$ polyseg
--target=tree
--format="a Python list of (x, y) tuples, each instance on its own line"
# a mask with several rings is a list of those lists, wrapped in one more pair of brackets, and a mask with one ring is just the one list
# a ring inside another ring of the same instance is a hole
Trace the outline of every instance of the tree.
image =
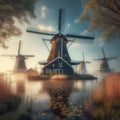
[(84, 10), (82, 14), (79, 19), (81, 21), (89, 21), (90, 23), (89, 29), (88, 30), (89, 32), (95, 30), (97, 30), (101, 32), (100, 37), (101, 35), (101, 40), (105, 41), (109, 41), (119, 37), (120, 36), (119, 32), (120, 34), (120, 0), (87, 0), (86, 4), (85, 5)]
[(4, 47), (2, 48), (6, 48), (9, 46), (6, 46), (6, 41), (13, 36), (19, 36), (23, 33), (22, 32), (15, 24), (15, 19), (16, 19), (22, 24), (24, 22), (29, 23), (28, 17), (32, 17), (34, 18), (35, 16), (34, 11), (34, 7), (36, 0), (0, 0), (0, 46)]

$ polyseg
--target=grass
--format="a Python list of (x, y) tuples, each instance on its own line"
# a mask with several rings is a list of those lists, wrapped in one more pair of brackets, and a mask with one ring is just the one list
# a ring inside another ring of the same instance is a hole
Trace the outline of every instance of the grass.
[(27, 112), (16, 112), (20, 104), (21, 100), (21, 98), (17, 95), (13, 94), (10, 86), (7, 84), (1, 79), (0, 84), (0, 120), (30, 120), (30, 114)]
[(0, 116), (0, 120), (30, 120), (30, 114), (27, 112), (16, 112), (12, 113), (14, 112), (10, 112), (5, 114), (1, 117)]
[(92, 111), (92, 115), (95, 119), (96, 120), (120, 120), (120, 73), (115, 73), (117, 74), (109, 74), (106, 78), (103, 85), (99, 87), (98, 86), (98, 91), (95, 91), (94, 100), (95, 98), (94, 106), (94, 110)]

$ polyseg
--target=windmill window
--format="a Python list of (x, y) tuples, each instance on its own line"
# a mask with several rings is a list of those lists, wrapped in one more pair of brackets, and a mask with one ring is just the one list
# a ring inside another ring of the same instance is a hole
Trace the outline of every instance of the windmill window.
[(51, 70), (47, 69), (46, 70), (46, 74), (51, 74)]
[(61, 74), (61, 70), (59, 69), (55, 69), (54, 68), (53, 73), (59, 75), (57, 74)]
[(61, 69), (63, 67), (63, 63), (61, 62), (60, 61), (58, 65)]
[(47, 68), (46, 70), (46, 74), (49, 74), (49, 70)]
[(53, 67), (55, 67), (55, 64), (52, 64)]

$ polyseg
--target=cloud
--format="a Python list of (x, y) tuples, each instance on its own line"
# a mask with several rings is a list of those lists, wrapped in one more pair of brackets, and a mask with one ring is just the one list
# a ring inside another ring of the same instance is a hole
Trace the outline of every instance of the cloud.
[(88, 35), (89, 33), (89, 31), (88, 30), (84, 30), (84, 31), (79, 34), (82, 35)]
[(43, 30), (41, 31), (46, 31), (50, 32), (55, 31), (55, 28), (54, 27), (50, 25), (51, 26), (39, 25), (38, 24), (38, 29)]
[(46, 17), (47, 7), (45, 6), (43, 6), (40, 8), (41, 12), (41, 18), (45, 18)]
[(75, 19), (74, 23), (79, 23), (80, 21), (78, 17), (77, 19)]
[(0, 28), (0, 47), (7, 48), (6, 44), (7, 40), (8, 40), (13, 36), (19, 36), (23, 33), (22, 32), (19, 27), (15, 24), (16, 21), (14, 20), (18, 20), (18, 21), (20, 24), (25, 23), (29, 23), (29, 17), (35, 18), (34, 10), (35, 8), (35, 2), (37, 1), (33, 0), (0, 0)]
[(72, 46), (72, 47), (79, 48), (81, 46), (82, 46), (80, 42), (78, 43), (79, 42), (74, 42)]
[[(69, 44), (71, 44), (70, 46), (71, 48), (78, 48), (83, 45), (82, 45), (79, 39), (74, 39), (75, 41), (72, 44), (70, 43)], [(68, 45), (69, 46), (69, 45)]]
[(68, 29), (71, 25), (70, 23), (67, 23), (67, 24)]

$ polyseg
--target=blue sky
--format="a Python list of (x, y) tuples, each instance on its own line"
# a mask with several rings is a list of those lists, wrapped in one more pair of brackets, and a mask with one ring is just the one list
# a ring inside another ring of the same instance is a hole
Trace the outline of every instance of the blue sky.
[[(1, 53), (0, 54), (17, 54), (18, 43), (20, 39), (21, 41), (22, 39), (22, 46), (21, 53), (24, 54), (31, 54), (35, 55), (35, 58), (31, 58), (27, 60), (26, 59), (26, 63), (28, 68), (32, 68), (36, 67), (38, 61), (45, 61), (47, 58), (49, 54), (41, 39), (46, 38), (50, 39), (51, 37), (52, 36), (47, 36), (29, 33), (25, 32), (28, 27), (32, 27), (51, 32), (57, 32), (58, 30), (58, 12), (61, 7), (64, 11), (62, 19), (62, 31), (65, 33), (69, 33), (78, 35), (82, 34), (86, 34), (87, 28), (88, 30), (89, 23), (83, 22), (77, 22), (77, 19), (81, 14), (83, 10), (83, 1), (77, 0), (66, 0), (40, 0), (36, 3), (35, 8), (36, 19), (29, 18), (31, 19), (29, 19), (31, 23), (29, 26), (28, 24), (20, 25), (16, 20), (16, 25), (20, 27), (23, 31), (23, 35), (20, 37), (12, 37), (9, 41), (8, 43), (9, 47), (7, 50), (0, 48)], [(94, 62), (93, 59), (102, 57), (102, 53), (101, 48), (102, 46), (105, 50), (106, 56), (110, 57), (112, 56), (116, 56), (120, 55), (119, 50), (120, 52), (120, 44), (119, 40), (114, 40), (114, 42), (104, 43), (100, 42), (98, 37), (96, 34), (100, 35), (99, 34), (99, 32), (94, 31), (88, 36), (95, 36), (95, 40), (94, 44), (82, 44), (82, 42), (77, 42), (81, 40), (76, 40), (71, 47), (70, 46), (69, 53), (70, 55), (72, 60), (82, 60), (82, 52), (84, 52), (86, 60), (88, 60), (92, 62), (92, 63), (88, 65), (88, 69), (91, 73), (92, 72), (99, 69), (99, 62)], [(12, 70), (14, 66), (15, 60), (14, 60), (10, 58), (5, 58), (1, 57), (0, 66), (0, 71), (3, 71)], [(109, 61), (110, 67), (116, 70), (116, 71), (120, 71), (120, 65), (119, 60), (120, 62), (120, 56), (118, 59)], [(50, 49), (50, 45), (48, 41), (48, 46)]]

